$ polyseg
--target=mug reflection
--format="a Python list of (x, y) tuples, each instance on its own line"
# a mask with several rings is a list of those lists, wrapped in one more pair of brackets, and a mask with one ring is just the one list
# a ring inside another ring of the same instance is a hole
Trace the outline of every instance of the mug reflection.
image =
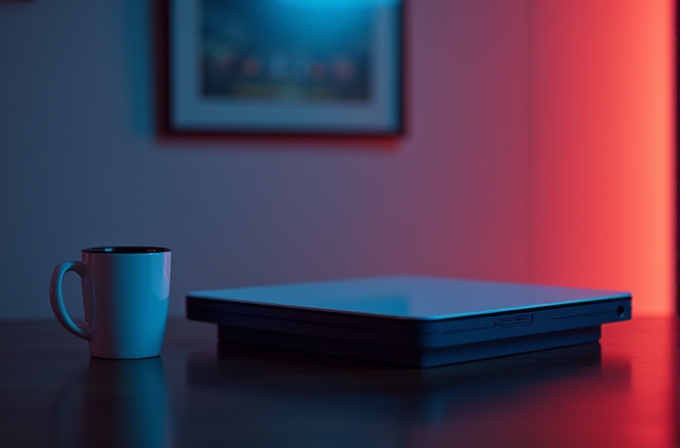
[(116, 361), (91, 358), (85, 375), (66, 386), (57, 404), (55, 421), (56, 441), (58, 447), (143, 447), (147, 448), (172, 446), (168, 391), (161, 357), (140, 360)]

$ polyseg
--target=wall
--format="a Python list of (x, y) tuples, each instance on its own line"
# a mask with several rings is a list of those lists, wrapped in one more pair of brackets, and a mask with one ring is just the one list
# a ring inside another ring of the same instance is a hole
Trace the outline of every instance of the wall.
[(0, 238), (0, 317), (51, 316), (47, 292), (51, 269), (61, 260), (79, 258), (79, 249), (93, 245), (124, 244), (167, 245), (173, 249), (172, 314), (183, 314), (183, 293), (196, 289), (401, 272), (515, 280), (527, 280), (528, 208), (526, 93), (526, 14), (522, 4), (503, 0), (436, 1), (410, 2), (407, 45), (409, 61), (407, 98), (410, 116), (408, 134), (385, 147), (371, 142), (230, 140), (214, 143), (158, 141), (154, 135), (149, 4), (137, 1), (67, 0), (0, 3), (0, 59), (5, 62), (0, 73), (0, 215), (3, 223)]
[[(651, 215), (634, 239), (656, 238), (652, 252), (629, 240), (631, 233), (613, 235), (610, 269), (614, 274), (624, 251), (627, 277), (582, 277), (582, 270), (561, 274), (576, 258), (579, 244), (557, 245), (551, 242), (564, 231), (553, 218), (555, 210), (578, 199), (565, 189), (561, 169), (568, 160), (588, 164), (591, 147), (570, 139), (561, 144), (563, 108), (551, 108), (553, 89), (549, 81), (573, 82), (552, 65), (550, 41), (536, 40), (560, 23), (559, 8), (574, 8), (575, 13), (590, 14), (589, 4), (535, 0), (411, 0), (407, 6), (407, 134), (386, 145), (369, 141), (228, 139), (211, 142), (161, 140), (155, 137), (153, 111), (153, 57), (150, 4), (133, 0), (64, 0), (57, 2), (0, 2), (0, 297), (0, 318), (51, 317), (47, 287), (52, 267), (61, 260), (79, 258), (79, 248), (109, 244), (151, 244), (173, 248), (172, 315), (183, 315), (183, 295), (187, 290), (401, 272), (514, 281), (597, 282), (597, 286), (634, 287), (643, 293), (635, 310), (650, 312), (670, 311), (669, 274), (666, 257), (670, 241), (669, 171), (655, 172), (639, 181), (658, 202), (653, 207), (641, 199), (630, 214)], [(655, 31), (669, 0), (593, 0), (592, 4), (624, 4), (655, 9), (638, 28), (628, 20), (641, 12), (634, 8), (618, 17), (650, 40), (648, 45), (636, 45), (613, 63), (630, 65), (668, 37)], [(670, 156), (668, 129), (651, 124), (636, 136), (644, 141), (656, 141), (653, 151), (634, 145), (627, 147), (635, 157), (623, 179), (651, 154), (655, 168)], [(604, 111), (633, 105), (632, 117), (670, 114), (660, 104), (670, 87), (664, 84), (655, 103), (647, 101), (645, 95), (614, 97)], [(658, 71), (666, 63), (664, 52), (650, 62), (656, 68), (631, 81), (645, 86), (668, 82)], [(69, 278), (70, 308), (77, 309), (77, 279)], [(609, 199), (610, 190), (585, 198), (593, 201), (588, 210)], [(662, 273), (641, 277), (637, 270), (654, 262)], [(609, 150), (598, 161), (613, 156), (609, 132), (597, 141)], [(556, 29), (568, 47), (572, 35), (567, 26)], [(580, 234), (597, 235), (606, 227), (599, 224), (594, 228), (583, 227)], [(613, 18), (609, 30), (617, 30), (620, 23)]]
[(534, 186), (532, 199), (533, 223), (531, 260), (533, 276), (538, 282), (632, 290), (635, 313), (663, 313), (671, 310), (674, 297), (675, 217), (674, 180), (675, 162), (674, 137), (673, 2), (664, 0), (546, 0), (535, 2), (532, 43), (533, 77), (533, 142)]

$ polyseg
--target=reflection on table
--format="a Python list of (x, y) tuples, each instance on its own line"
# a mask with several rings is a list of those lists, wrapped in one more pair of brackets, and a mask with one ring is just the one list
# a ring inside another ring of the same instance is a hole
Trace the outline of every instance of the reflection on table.
[(172, 439), (168, 391), (161, 357), (147, 359), (118, 361), (90, 358), (86, 374), (77, 376), (67, 383), (55, 404), (54, 427), (54, 438), (58, 447), (131, 447), (158, 448), (172, 446)]
[(215, 326), (187, 321), (170, 321), (162, 357), (135, 361), (112, 361), (89, 358), (86, 344), (62, 330), (56, 322), (0, 323), (0, 414), (0, 447), (27, 446), (82, 447), (137, 447), (282, 446), (301, 447), (336, 446), (405, 447), (571, 446), (664, 447), (680, 446), (678, 433), (680, 348), (675, 318), (636, 318), (629, 322), (604, 327), (602, 342), (430, 369), (413, 369), (229, 343), (218, 343)]

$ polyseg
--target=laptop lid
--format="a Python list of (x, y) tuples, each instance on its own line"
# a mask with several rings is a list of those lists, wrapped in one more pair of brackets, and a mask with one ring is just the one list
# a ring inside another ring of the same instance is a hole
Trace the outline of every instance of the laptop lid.
[[(631, 299), (631, 295), (627, 292), (541, 285), (480, 281), (412, 276), (386, 276), (378, 277), (251, 287), (200, 291), (190, 292), (187, 296), (187, 309), (198, 307), (220, 310), (234, 303), (255, 306), (263, 313), (274, 316), (282, 310), (307, 310), (415, 321), (435, 321), (486, 315), (553, 308), (567, 308), (572, 306)], [(616, 309), (622, 318), (630, 313), (630, 308), (622, 304), (623, 309)]]

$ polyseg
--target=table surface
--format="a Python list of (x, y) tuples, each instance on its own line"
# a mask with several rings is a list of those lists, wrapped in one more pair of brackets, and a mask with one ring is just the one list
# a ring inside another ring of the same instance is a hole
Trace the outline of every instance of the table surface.
[(628, 322), (604, 325), (602, 342), (422, 370), (234, 344), (218, 343), (214, 325), (183, 320), (169, 321), (162, 357), (135, 361), (109, 361), (90, 358), (86, 342), (67, 333), (56, 321), (0, 322), (0, 447), (212, 447), (216, 446), (365, 447), (514, 447), (680, 447), (680, 342), (677, 318), (641, 317)]

